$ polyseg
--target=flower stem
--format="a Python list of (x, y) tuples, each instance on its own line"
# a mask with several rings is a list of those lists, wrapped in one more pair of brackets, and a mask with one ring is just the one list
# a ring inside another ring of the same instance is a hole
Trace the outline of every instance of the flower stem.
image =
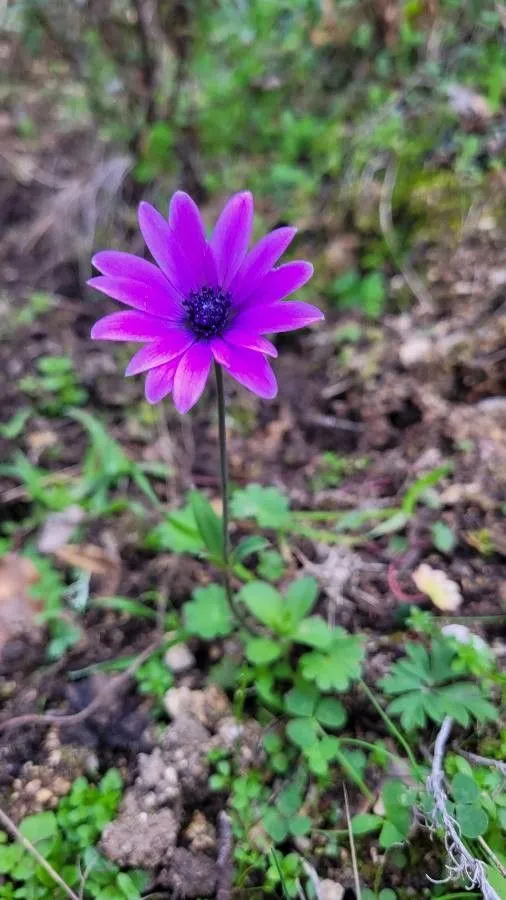
[(225, 404), (222, 367), (215, 362), (215, 373), (216, 377), (219, 433), (220, 470), (221, 482), (222, 514), (223, 531), (222, 546), (224, 587), (230, 608), (234, 616), (248, 631), (252, 630), (245, 620), (245, 616), (235, 600), (231, 584), (230, 561), (229, 516), (229, 490), (225, 411)]

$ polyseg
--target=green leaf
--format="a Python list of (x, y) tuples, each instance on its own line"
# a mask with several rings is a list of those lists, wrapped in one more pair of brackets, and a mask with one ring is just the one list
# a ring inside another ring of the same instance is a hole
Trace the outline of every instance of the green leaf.
[(286, 566), (282, 556), (277, 550), (272, 549), (261, 552), (257, 571), (259, 576), (263, 579), (274, 582), (279, 581), (285, 572)]
[(286, 694), (285, 701), (285, 708), (288, 714), (298, 717), (312, 716), (319, 694), (316, 688), (312, 684), (305, 682), (299, 682), (298, 686), (294, 687)]
[(20, 824), (19, 829), (22, 835), (35, 845), (40, 842), (56, 837), (58, 833), (58, 826), (56, 816), (53, 812), (47, 811), (28, 816), (24, 818)]
[(0, 424), (0, 437), (1, 437), (7, 440), (14, 440), (20, 436), (32, 412), (29, 408), (23, 407), (16, 412), (9, 421), (4, 424)]
[(396, 828), (394, 824), (389, 821), (386, 821), (381, 830), (379, 837), (379, 844), (382, 849), (388, 849), (395, 845), (403, 842), (405, 838), (403, 834)]
[(498, 894), (500, 900), (506, 900), (506, 879), (493, 865), (487, 865), (486, 868), (488, 881), (493, 888)]
[(318, 582), (312, 577), (304, 577), (291, 583), (285, 595), (285, 602), (292, 616), (294, 623), (299, 623), (312, 609), (316, 601), (318, 593)]
[(365, 813), (354, 815), (351, 821), (353, 835), (358, 836), (368, 834), (378, 831), (381, 827), (384, 821), (382, 817), (372, 814)]
[(472, 803), (479, 799), (480, 793), (479, 789), (473, 778), (462, 773), (458, 773), (452, 778), (451, 787), (452, 795), (457, 803)]
[(231, 505), (232, 516), (240, 519), (251, 518), (255, 519), (260, 527), (265, 528), (280, 529), (289, 523), (289, 508), (288, 499), (273, 487), (264, 487), (258, 484), (250, 484), (244, 489), (236, 490), (232, 496)]
[(260, 536), (251, 535), (242, 539), (235, 549), (233, 551), (232, 558), (235, 560), (240, 562), (246, 559), (250, 556), (263, 550), (269, 546), (269, 541), (266, 539)]
[(334, 630), (334, 640), (326, 652), (315, 651), (303, 654), (300, 660), (301, 671), (304, 678), (311, 681), (315, 681), (321, 691), (337, 690), (338, 691), (346, 691), (351, 681), (360, 677), (362, 670), (362, 662), (364, 654), (363, 642), (360, 636), (350, 635), (343, 629), (338, 628)]
[(234, 625), (233, 617), (227, 599), (225, 591), (222, 587), (216, 584), (212, 584), (205, 587), (197, 588), (192, 595), (193, 599), (185, 604), (184, 609), (185, 625), (189, 632), (207, 640), (217, 637), (225, 637), (232, 632)]
[(411, 826), (413, 805), (416, 798), (416, 793), (413, 789), (409, 789), (404, 783), (398, 780), (390, 780), (385, 783), (382, 792), (382, 798), (385, 809), (385, 815), (390, 825), (394, 826), (398, 835), (401, 836), (395, 840), (403, 840), (408, 834)]
[(318, 725), (316, 721), (308, 716), (303, 718), (295, 718), (289, 721), (286, 726), (286, 733), (292, 742), (304, 750), (310, 747), (314, 744), (318, 742)]
[(470, 839), (474, 839), (486, 833), (489, 825), (489, 818), (486, 812), (477, 803), (456, 803), (456, 817), (463, 836)]
[(284, 818), (279, 813), (276, 809), (267, 809), (262, 818), (263, 825), (267, 833), (275, 843), (281, 843), (288, 836), (288, 824)]
[(190, 501), (197, 527), (203, 541), (212, 558), (216, 560), (223, 561), (223, 528), (222, 521), (215, 512), (210, 503), (204, 495), (198, 491), (192, 491), (190, 494)]
[(403, 529), (408, 522), (408, 518), (404, 512), (400, 511), (395, 513), (390, 517), (373, 528), (369, 533), (372, 538), (392, 534)]
[(279, 631), (283, 617), (283, 601), (281, 596), (275, 588), (266, 582), (258, 581), (252, 581), (242, 587), (239, 596), (253, 615), (264, 624), (275, 631)]
[(162, 522), (149, 532), (145, 541), (147, 549), (158, 551), (168, 550), (177, 553), (183, 553), (200, 554), (204, 549), (204, 543), (198, 530), (193, 511), (189, 505), (172, 513)]
[(295, 837), (299, 837), (309, 833), (312, 829), (312, 819), (308, 816), (298, 816), (290, 820), (289, 827), (290, 834)]
[(332, 698), (322, 698), (317, 705), (314, 715), (318, 722), (324, 726), (337, 729), (342, 727), (346, 720), (346, 712), (343, 705), (339, 700)]
[(335, 758), (339, 747), (337, 739), (331, 736), (325, 736), (323, 739), (312, 745), (304, 751), (310, 770), (317, 775), (327, 775), (329, 768), (329, 762)]
[(122, 872), (117, 875), (116, 882), (126, 900), (140, 900), (141, 894), (139, 890), (132, 879), (127, 873)]
[(323, 650), (329, 647), (334, 638), (334, 632), (321, 616), (312, 616), (302, 620), (296, 629), (293, 636), (296, 641)]
[(455, 549), (457, 542), (456, 536), (451, 528), (446, 523), (439, 521), (433, 524), (431, 528), (432, 541), (437, 550), (445, 554), (450, 553)]
[(246, 644), (246, 656), (251, 663), (258, 666), (267, 665), (280, 657), (281, 653), (281, 649), (278, 643), (271, 639), (259, 637), (249, 639)]
[(448, 463), (436, 468), (418, 479), (406, 492), (403, 498), (402, 505), (402, 510), (408, 519), (412, 516), (417, 503), (424, 495), (427, 489), (435, 485), (453, 469), (452, 463)]

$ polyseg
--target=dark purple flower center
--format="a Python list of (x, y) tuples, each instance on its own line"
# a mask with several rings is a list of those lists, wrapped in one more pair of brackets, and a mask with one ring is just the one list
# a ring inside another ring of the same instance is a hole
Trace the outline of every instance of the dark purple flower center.
[(187, 316), (188, 323), (193, 332), (200, 338), (208, 338), (222, 334), (227, 324), (231, 305), (231, 295), (218, 287), (208, 287), (204, 286), (197, 291), (192, 291), (183, 303)]

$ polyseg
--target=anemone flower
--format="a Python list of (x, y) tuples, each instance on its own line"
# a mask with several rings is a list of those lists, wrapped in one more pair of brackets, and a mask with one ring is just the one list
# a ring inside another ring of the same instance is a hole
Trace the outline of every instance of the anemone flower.
[(294, 261), (275, 267), (296, 233), (295, 227), (281, 227), (267, 234), (248, 252), (253, 223), (253, 198), (249, 192), (238, 193), (227, 202), (208, 241), (199, 208), (187, 194), (179, 191), (171, 198), (168, 221), (148, 203), (140, 203), (139, 224), (145, 242), (156, 264), (126, 253), (112, 250), (99, 252), (93, 257), (93, 264), (102, 274), (89, 280), (89, 285), (130, 308), (104, 317), (95, 324), (90, 335), (95, 339), (142, 342), (144, 346), (133, 356), (126, 370), (127, 375), (146, 373), (145, 394), (149, 403), (157, 403), (172, 391), (175, 407), (184, 414), (199, 400), (204, 389), (213, 360), (238, 382), (262, 398), (273, 398), (277, 392), (277, 381), (267, 357), (275, 357), (278, 351), (264, 335), (294, 330), (322, 319), (324, 315), (315, 306), (302, 302), (283, 300), (310, 279), (314, 268), (307, 261)]

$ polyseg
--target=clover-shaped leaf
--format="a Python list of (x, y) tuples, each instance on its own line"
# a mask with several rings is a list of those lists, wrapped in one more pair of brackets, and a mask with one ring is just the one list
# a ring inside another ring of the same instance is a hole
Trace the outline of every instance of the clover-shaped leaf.
[(224, 637), (230, 634), (233, 629), (233, 619), (224, 589), (220, 585), (212, 584), (205, 587), (197, 588), (193, 593), (193, 600), (187, 602), (184, 609), (185, 625), (189, 632), (202, 638), (208, 640), (218, 637)]

